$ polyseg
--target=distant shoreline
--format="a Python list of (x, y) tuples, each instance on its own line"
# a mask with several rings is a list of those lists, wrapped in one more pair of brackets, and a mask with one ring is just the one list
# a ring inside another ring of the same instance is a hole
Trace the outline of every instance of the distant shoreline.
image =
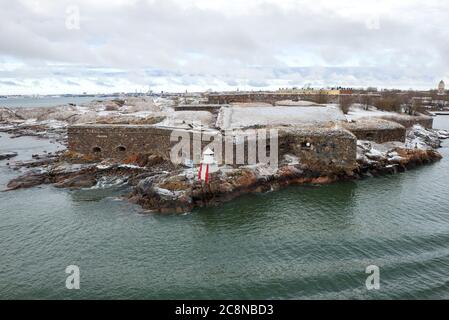
[(79, 104), (88, 103), (95, 100), (105, 100), (115, 98), (112, 96), (60, 96), (56, 97), (46, 96), (41, 97), (0, 97), (0, 107), (21, 107), (25, 108), (42, 107), (51, 107), (70, 104)]

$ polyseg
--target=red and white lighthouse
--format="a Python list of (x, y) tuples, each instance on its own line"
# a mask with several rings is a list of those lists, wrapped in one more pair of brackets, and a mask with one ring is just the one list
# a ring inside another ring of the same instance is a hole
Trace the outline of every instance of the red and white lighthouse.
[(217, 171), (217, 167), (216, 162), (214, 158), (214, 153), (211, 149), (207, 148), (203, 153), (203, 156), (201, 161), (199, 170), (198, 175), (198, 179), (207, 183), (209, 182), (209, 177), (210, 173)]

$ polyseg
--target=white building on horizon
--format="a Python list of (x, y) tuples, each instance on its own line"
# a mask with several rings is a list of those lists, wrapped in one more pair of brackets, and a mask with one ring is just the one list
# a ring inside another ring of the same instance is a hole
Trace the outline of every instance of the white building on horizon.
[(443, 95), (445, 92), (445, 84), (443, 80), (442, 79), (439, 83), (438, 88), (438, 93), (439, 95)]

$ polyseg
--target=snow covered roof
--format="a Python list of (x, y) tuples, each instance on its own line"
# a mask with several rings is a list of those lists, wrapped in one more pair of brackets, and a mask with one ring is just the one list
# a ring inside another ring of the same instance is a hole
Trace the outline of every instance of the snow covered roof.
[(210, 128), (214, 126), (213, 116), (211, 112), (205, 111), (178, 111), (171, 114), (161, 122), (157, 124), (157, 126), (164, 127), (180, 127), (184, 128), (205, 127)]
[(373, 118), (361, 118), (351, 122), (342, 122), (343, 127), (351, 131), (354, 130), (386, 130), (405, 129), (402, 125), (396, 122), (378, 118), (379, 119)]
[(206, 148), (206, 150), (202, 153), (205, 155), (214, 155), (214, 153), (210, 148)]
[(217, 127), (223, 130), (245, 128), (257, 126), (289, 126), (300, 125), (323, 124), (338, 121), (345, 120), (344, 113), (336, 106), (319, 107), (311, 106), (304, 107), (298, 106), (294, 106), (288, 107), (278, 106), (276, 107), (265, 107), (261, 108), (255, 107), (248, 107), (240, 108), (238, 107), (224, 108), (220, 111), (217, 121)]
[(429, 117), (424, 115), (413, 116), (406, 114), (400, 114), (395, 112), (391, 112), (379, 110), (370, 106), (369, 110), (364, 110), (363, 108), (356, 106), (352, 106), (346, 117), (349, 120), (373, 119), (381, 119), (393, 121), (403, 120), (405, 121), (420, 118), (424, 119)]
[[(275, 102), (276, 107), (277, 106), (319, 106), (321, 105), (320, 104), (310, 101), (301, 100), (297, 101), (289, 100), (283, 100)], [(320, 106), (325, 106), (326, 105), (322, 105)]]

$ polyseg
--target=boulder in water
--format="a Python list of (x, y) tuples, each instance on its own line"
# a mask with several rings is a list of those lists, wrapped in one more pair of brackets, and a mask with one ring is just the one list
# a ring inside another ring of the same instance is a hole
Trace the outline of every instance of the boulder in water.
[(55, 187), (62, 188), (76, 189), (83, 188), (88, 188), (93, 186), (97, 183), (95, 176), (94, 176), (90, 174), (85, 174), (81, 175), (75, 176), (54, 184)]
[(15, 152), (7, 152), (5, 153), (0, 153), (0, 160), (9, 159), (17, 156), (19, 154)]
[(7, 190), (13, 190), (21, 188), (28, 188), (36, 186), (41, 184), (48, 183), (50, 182), (47, 175), (45, 174), (40, 174), (32, 173), (33, 172), (26, 174), (10, 181), (7, 185)]

